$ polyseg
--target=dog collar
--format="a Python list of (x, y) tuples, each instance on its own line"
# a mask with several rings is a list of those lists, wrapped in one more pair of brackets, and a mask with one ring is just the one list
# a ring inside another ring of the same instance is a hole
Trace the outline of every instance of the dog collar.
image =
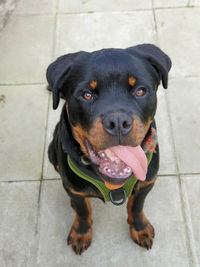
[[(69, 167), (72, 171), (81, 178), (91, 183), (100, 191), (104, 198), (105, 203), (106, 202), (111, 201), (113, 204), (118, 206), (123, 204), (126, 200), (126, 198), (130, 196), (133, 189), (137, 181), (137, 178), (132, 174), (131, 176), (124, 185), (120, 188), (113, 190), (108, 189), (105, 185), (104, 182), (98, 180), (90, 176), (81, 170), (75, 163), (68, 154), (67, 158)], [(152, 158), (153, 152), (154, 151), (146, 153), (147, 159), (149, 164)], [(122, 201), (121, 202), (117, 202), (116, 200), (116, 196), (121, 196)]]

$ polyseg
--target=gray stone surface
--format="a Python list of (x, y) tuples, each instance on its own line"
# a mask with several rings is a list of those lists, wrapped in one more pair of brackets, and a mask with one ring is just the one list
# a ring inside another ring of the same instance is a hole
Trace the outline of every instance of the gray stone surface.
[[(159, 174), (173, 174), (177, 173), (177, 169), (173, 141), (171, 127), (166, 98), (167, 96), (167, 91), (162, 88), (162, 86), (161, 85), (157, 92), (158, 98), (158, 103), (156, 115), (156, 120), (158, 132), (158, 137), (160, 153), (160, 165)], [(169, 81), (169, 89), (167, 90), (171, 90), (171, 84)]]
[(199, 76), (200, 49), (199, 48), (200, 31), (199, 16), (200, 12), (199, 8), (181, 8), (179, 9), (175, 9), (157, 10), (155, 11), (158, 28), (158, 35), (159, 43), (162, 48), (172, 59), (173, 63), (173, 67), (171, 73), (171, 77), (190, 76)]
[(105, 204), (96, 198), (91, 200), (93, 211), (93, 242), (90, 248), (80, 257), (73, 252), (70, 246), (67, 246), (66, 239), (74, 218), (74, 213), (70, 205), (69, 199), (62, 187), (61, 181), (49, 181), (43, 183), (41, 195), (40, 222), (40, 231), (38, 261), (40, 266), (64, 266), (67, 264), (71, 266), (78, 266), (80, 263), (84, 266), (132, 266), (134, 262), (134, 266), (157, 266), (158, 262), (160, 266), (189, 266), (189, 262), (186, 243), (185, 226), (181, 210), (181, 204), (177, 177), (169, 177), (165, 178), (159, 177), (155, 187), (149, 195), (145, 205), (146, 214), (156, 229), (156, 236), (154, 245), (151, 251), (147, 251), (134, 244), (129, 235), (129, 231), (127, 222), (126, 205), (116, 207), (111, 204)]
[(154, 6), (154, 7), (158, 8), (171, 7), (190, 7), (188, 8), (195, 6), (199, 6), (200, 4), (199, 0), (170, 0), (166, 1), (160, 0), (153, 0)]
[(200, 145), (199, 139), (200, 133), (200, 124), (199, 120), (200, 108), (199, 102), (200, 98), (200, 78), (184, 78), (170, 81), (170, 89), (168, 92), (170, 113), (172, 124), (176, 150), (179, 169), (181, 173), (199, 173), (200, 171), (199, 157)]
[(153, 6), (152, 5), (151, 1), (139, 0), (141, 1), (133, 0), (122, 0), (124, 1), (116, 0), (108, 0), (110, 1), (104, 0), (99, 1), (97, 0), (92, 0), (94, 1), (86, 0), (82, 0), (68, 1), (66, 4), (66, 0), (61, 0), (59, 1), (58, 10), (60, 12), (67, 12), (65, 13), (74, 12), (78, 12), (76, 13), (83, 12), (96, 12), (118, 11), (122, 12), (123, 11), (128, 11), (140, 9), (149, 9)]
[(48, 96), (44, 86), (34, 85), (30, 86), (26, 85), (27, 86), (0, 86), (0, 119), (1, 123), (0, 134), (0, 144), (1, 148), (0, 159), (1, 164), (0, 171), (0, 180), (4, 181), (11, 180), (33, 180), (41, 178), (42, 164), (45, 133), (45, 129), (47, 113), (47, 104)]
[(0, 212), (1, 216), (0, 225), (0, 263), (1, 267), (26, 266), (33, 266), (36, 261), (37, 251), (37, 238), (36, 234), (37, 228), (37, 212), (38, 202), (39, 186), (39, 182), (21, 182), (17, 183), (13, 182), (14, 183), (0, 183)]
[[(156, 39), (153, 15), (151, 11), (141, 11), (137, 12), (119, 12), (106, 14), (106, 13), (83, 14), (71, 15), (59, 15), (58, 18), (57, 45), (56, 43), (56, 56), (60, 56), (60, 55), (81, 50), (91, 51), (109, 47), (119, 47), (123, 48), (135, 45), (142, 42), (155, 42)], [(145, 30), (145, 34), (142, 34)]]
[(15, 14), (49, 14), (54, 13), (56, 12), (56, 8), (57, 2), (56, 0), (27, 0), (18, 0), (17, 3), (14, 13)]
[(0, 34), (0, 56), (1, 60), (0, 69), (0, 83), (3, 84), (37, 83), (46, 82), (45, 76), (46, 68), (51, 59), (53, 43), (54, 19), (52, 16), (12, 16), (3, 30)]
[(200, 266), (200, 253), (199, 255), (200, 247), (200, 230), (199, 226), (200, 218), (199, 201), (200, 191), (200, 175), (188, 175), (180, 177), (182, 178), (182, 186), (184, 203), (185, 211), (187, 216), (188, 230), (190, 237), (191, 252), (193, 255), (193, 262), (194, 266)]

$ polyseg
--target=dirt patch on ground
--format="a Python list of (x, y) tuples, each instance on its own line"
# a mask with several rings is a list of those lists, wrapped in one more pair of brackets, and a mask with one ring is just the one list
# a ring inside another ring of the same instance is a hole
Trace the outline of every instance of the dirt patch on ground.
[(1, 94), (0, 95), (0, 103), (4, 103), (5, 105), (6, 100), (5, 99), (5, 95)]
[(10, 15), (14, 9), (16, 5), (17, 1), (18, 0), (0, 0), (0, 32), (3, 29), (6, 24), (8, 20)]

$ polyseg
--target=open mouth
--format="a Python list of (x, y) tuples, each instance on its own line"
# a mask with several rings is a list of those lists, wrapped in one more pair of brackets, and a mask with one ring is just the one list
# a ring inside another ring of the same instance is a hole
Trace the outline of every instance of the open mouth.
[(89, 142), (90, 141), (86, 140), (86, 145), (89, 157), (91, 161), (98, 166), (98, 169), (101, 174), (104, 181), (110, 184), (116, 185), (123, 184), (128, 180), (130, 176), (131, 176), (133, 172), (137, 179), (144, 181), (146, 177), (147, 167), (147, 159), (145, 154), (141, 147), (141, 146), (134, 147), (126, 146), (120, 146), (120, 145), (113, 147), (108, 148), (104, 150), (99, 151), (95, 151), (95, 150)]

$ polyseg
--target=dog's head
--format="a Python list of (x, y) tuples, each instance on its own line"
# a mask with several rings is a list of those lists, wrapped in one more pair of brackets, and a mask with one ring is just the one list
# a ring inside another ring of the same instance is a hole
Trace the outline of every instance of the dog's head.
[[(66, 99), (66, 110), (72, 130), (73, 136), (80, 145), (82, 152), (89, 157), (95, 168), (99, 165), (98, 170), (102, 175), (111, 179), (119, 175), (121, 168), (119, 163), (112, 173), (105, 160), (112, 159), (113, 155), (109, 149), (111, 147), (121, 146), (136, 147), (141, 144), (150, 126), (155, 114), (157, 102), (156, 94), (158, 86), (161, 80), (164, 88), (167, 88), (168, 77), (168, 73), (171, 67), (171, 62), (168, 56), (155, 46), (150, 44), (144, 44), (126, 49), (105, 49), (89, 53), (83, 51), (76, 53), (65, 55), (59, 58), (48, 67), (47, 74), (47, 79), (52, 90), (53, 94), (53, 108), (56, 109), (61, 95)], [(125, 169), (127, 173), (124, 177), (128, 175), (129, 170)]]

